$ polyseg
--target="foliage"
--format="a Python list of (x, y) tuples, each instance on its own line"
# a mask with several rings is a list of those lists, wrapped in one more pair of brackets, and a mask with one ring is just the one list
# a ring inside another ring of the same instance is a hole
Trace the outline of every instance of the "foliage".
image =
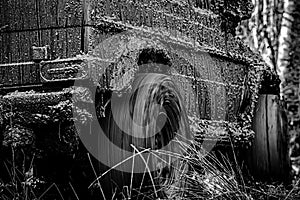
[(280, 88), (281, 97), (285, 100), (290, 129), (299, 129), (300, 120), (299, 105), (299, 61), (299, 50), (298, 46), (299, 34), (299, 30), (298, 26), (299, 22), (299, 1), (295, 0), (287, 0), (283, 1), (275, 0), (266, 1), (254, 0), (254, 11), (250, 19), (242, 22), (239, 27), (238, 34), (250, 47), (253, 51), (258, 52), (262, 55), (265, 61), (272, 70), (276, 71), (279, 76), (281, 81)]
[(277, 0), (264, 1), (258, 0), (254, 1), (254, 9), (251, 18), (242, 22), (241, 23), (238, 29), (238, 35), (248, 44), (252, 51), (260, 53), (263, 57), (266, 62), (270, 67), (276, 71), (279, 45), (279, 34), (280, 36), (283, 8), (283, 1)]
[[(178, 172), (182, 175), (176, 181), (184, 183), (182, 188), (173, 187), (172, 195), (173, 199), (236, 199), (240, 200), (265, 199), (272, 199), (277, 200), (282, 199), (291, 200), (300, 198), (300, 188), (299, 184), (300, 178), (299, 176), (296, 177), (291, 185), (284, 185), (280, 183), (275, 183), (257, 182), (243, 169), (240, 160), (239, 162), (235, 159), (236, 153), (234, 149), (232, 149), (233, 157), (219, 152), (211, 152), (208, 154), (202, 151), (198, 145), (191, 145), (187, 154), (179, 158), (184, 161), (182, 163), (189, 166), (189, 170), (184, 172)], [(182, 197), (182, 191), (184, 194)]]
[(11, 146), (15, 148), (26, 147), (24, 146), (34, 145), (34, 136), (33, 131), (27, 128), (23, 127), (19, 125), (15, 125), (13, 126), (8, 128), (4, 133), (4, 138), (3, 145), (6, 146)]

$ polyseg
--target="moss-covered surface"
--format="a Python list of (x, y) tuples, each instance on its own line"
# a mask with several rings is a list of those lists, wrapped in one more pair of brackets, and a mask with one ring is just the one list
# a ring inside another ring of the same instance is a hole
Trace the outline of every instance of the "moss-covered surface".
[[(191, 130), (195, 132), (197, 141), (201, 143), (203, 139), (219, 140), (219, 147), (232, 141), (235, 146), (240, 147), (249, 145), (255, 133), (251, 129), (253, 113), (259, 93), (263, 93), (276, 90), (277, 86), (276, 76), (267, 68), (258, 55), (253, 53), (232, 35), (233, 30), (239, 20), (248, 15), (249, 9), (248, 5), (243, 8), (242, 1), (230, 1), (223, 10), (222, 1), (215, 1), (216, 8), (212, 9), (213, 13), (209, 12), (200, 12), (199, 8), (177, 1), (167, 1), (166, 6), (162, 0), (147, 2), (143, 5), (134, 1), (123, 3), (96, 1), (92, 1), (90, 16), (92, 26), (89, 37), (89, 54), (80, 57), (88, 62), (86, 70), (90, 78), (91, 88), (76, 86), (53, 92), (40, 92), (32, 91), (11, 93), (0, 97), (0, 140), (2, 144), (0, 149), (5, 155), (0, 160), (19, 160), (16, 164), (20, 170), (25, 168), (25, 172), (31, 169), (30, 164), (34, 156), (35, 170), (34, 175), (46, 181), (45, 188), (53, 182), (68, 185), (68, 181), (75, 183), (77, 188), (87, 187), (94, 177), (87, 151), (79, 139), (78, 132), (74, 125), (74, 121), (80, 121), (87, 129), (93, 120), (97, 120), (97, 116), (93, 116), (91, 110), (96, 107), (100, 117), (104, 112), (98, 109), (104, 107), (107, 101), (94, 102), (94, 89), (98, 86), (99, 91), (113, 91), (120, 94), (130, 92), (132, 83), (136, 74), (140, 72), (160, 72), (168, 74), (177, 82), (189, 116)], [(150, 18), (137, 21), (136, 13), (142, 12)], [(223, 114), (219, 112), (220, 98), (226, 103)], [(274, 87), (267, 88), (261, 87), (264, 82), (274, 83)], [(132, 9), (137, 12), (122, 12), (123, 8)], [(72, 193), (72, 188), (63, 187), (66, 193)], [(2, 162), (0, 168), (5, 170), (5, 166)], [(76, 102), (80, 102), (81, 107), (76, 106)], [(81, 194), (86, 198), (86, 191)], [(22, 160), (27, 161), (24, 167)], [(5, 177), (8, 182), (10, 177)]]

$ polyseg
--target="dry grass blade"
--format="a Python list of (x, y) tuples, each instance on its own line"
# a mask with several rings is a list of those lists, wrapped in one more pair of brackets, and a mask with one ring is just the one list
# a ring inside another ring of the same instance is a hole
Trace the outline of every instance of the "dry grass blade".
[(98, 177), (90, 184), (88, 188), (91, 188), (93, 185), (95, 183), (108, 173), (112, 170), (126, 162), (134, 157), (144, 153), (148, 151), (149, 151), (149, 149), (145, 149), (145, 150), (138, 152), (138, 153), (131, 156), (130, 156), (122, 161), (118, 163), (112, 167), (108, 170), (103, 173), (103, 174)]
[[(86, 155), (88, 155), (89, 161), (92, 168), (94, 174), (96, 178), (97, 178), (97, 174), (92, 163), (89, 153)], [(99, 179), (97, 179), (97, 181), (98, 184), (100, 189), (100, 193), (101, 193), (103, 198), (105, 199), (103, 200), (106, 200), (106, 198), (102, 189)]]
[(158, 199), (158, 195), (155, 185), (154, 180), (152, 176), (150, 168), (149, 168), (148, 164), (142, 155), (142, 154), (135, 146), (131, 144), (131, 147), (134, 148), (135, 151), (139, 153), (138, 154), (141, 158), (145, 165), (149, 174), (150, 179), (152, 183), (156, 199), (157, 197)]

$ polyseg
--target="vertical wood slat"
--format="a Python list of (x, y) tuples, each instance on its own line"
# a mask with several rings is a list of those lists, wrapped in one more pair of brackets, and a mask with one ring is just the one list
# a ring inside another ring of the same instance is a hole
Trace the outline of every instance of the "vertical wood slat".
[(256, 133), (255, 138), (248, 155), (248, 167), (251, 174), (259, 180), (276, 181), (288, 181), (289, 177), (289, 169), (290, 165), (288, 157), (287, 140), (287, 124), (286, 117), (279, 102), (279, 97), (276, 95), (267, 95), (265, 94), (260, 96), (257, 105), (253, 121), (253, 129)]

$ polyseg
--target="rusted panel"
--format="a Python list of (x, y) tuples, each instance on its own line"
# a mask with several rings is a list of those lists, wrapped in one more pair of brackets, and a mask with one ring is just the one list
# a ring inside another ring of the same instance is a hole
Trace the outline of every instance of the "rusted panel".
[(228, 112), (227, 109), (227, 102), (228, 98), (227, 96), (225, 87), (222, 85), (216, 85), (215, 96), (215, 102), (216, 100), (215, 107), (216, 115), (214, 119), (215, 120), (225, 120)]
[(195, 93), (193, 90), (192, 79), (187, 79), (183, 76), (178, 75), (180, 76), (175, 76), (173, 79), (173, 81), (177, 87), (182, 98), (185, 106), (186, 111), (190, 114), (195, 113), (196, 111), (195, 107), (192, 106), (193, 103), (191, 103), (196, 101), (195, 97)]
[(175, 60), (173, 66), (179, 73), (191, 76), (195, 75), (197, 79), (198, 78), (228, 85), (242, 86), (244, 77), (247, 71), (247, 66), (243, 64), (237, 63), (232, 60), (223, 58), (216, 56), (212, 55), (209, 53), (189, 48), (185, 48), (184, 46), (173, 44), (169, 44), (170, 51), (174, 53), (189, 62), (190, 65), (196, 68), (186, 68), (186, 64), (183, 64), (179, 59)]
[(247, 69), (247, 65), (241, 64), (231, 60), (230, 62), (224, 59), (216, 59), (217, 65), (219, 69), (218, 69), (224, 83), (238, 85), (242, 85), (244, 80), (244, 78), (248, 70)]
[(53, 105), (58, 104), (58, 103), (67, 99), (67, 97), (71, 90), (67, 90), (58, 92), (42, 93), (30, 92), (23, 92), (13, 93), (3, 96), (2, 101), (2, 102), (4, 106), (4, 110), (16, 112), (19, 111), (34, 113), (38, 113), (42, 112), (47, 113), (48, 110), (49, 112), (49, 105)]
[(4, 84), (7, 80), (6, 81), (6, 76), (7, 72), (6, 74), (6, 69), (1, 67), (0, 68), (0, 86)]
[[(173, 76), (173, 80), (177, 87), (183, 100), (185, 107), (186, 110), (190, 116), (196, 116), (202, 119), (211, 119), (212, 117), (212, 108), (211, 101), (212, 103), (211, 92), (213, 92), (209, 90), (210, 85), (206, 84), (205, 82), (201, 81), (196, 82), (191, 79), (178, 75)], [(197, 83), (196, 85), (194, 84)]]
[[(198, 106), (196, 108), (192, 105), (188, 106), (196, 110), (191, 110), (193, 114), (196, 112), (201, 119), (220, 120), (226, 120), (232, 122), (236, 121), (238, 111), (240, 103), (240, 96), (241, 88), (237, 87), (227, 86), (214, 82), (204, 81), (198, 81), (193, 85), (195, 89), (189, 89), (190, 93), (194, 93), (192, 100), (189, 104), (194, 104)], [(194, 103), (194, 98), (197, 97), (197, 103)], [(189, 100), (186, 100), (187, 104)], [(192, 95), (188, 94), (186, 95)], [(185, 98), (187, 97), (182, 97)]]
[(83, 13), (83, 0), (61, 0), (57, 1), (49, 0), (38, 0), (40, 24), (41, 28), (45, 28), (54, 27), (52, 28), (67, 27), (80, 26), (82, 25)]
[(32, 46), (31, 60), (32, 59), (33, 61), (37, 61), (48, 60), (50, 59), (50, 47), (51, 46), (47, 45), (42, 47)]
[(5, 56), (4, 41), (4, 35), (0, 34), (0, 63), (4, 63), (5, 58), (6, 54)]
[(40, 69), (38, 64), (32, 63), (34, 64), (24, 65), (23, 65), (21, 69), (22, 69), (22, 84), (34, 84), (39, 83), (41, 82), (40, 77)]
[[(51, 55), (53, 59), (60, 58), (72, 57), (80, 53), (81, 49), (81, 39), (83, 12), (83, 1), (79, 0), (75, 1), (55, 1), (45, 0), (41, 1), (31, 0), (27, 1), (16, 0), (6, 1), (1, 5), (1, 9), (5, 11), (1, 15), (1, 27), (7, 25), (9, 26), (1, 31), (1, 42), (3, 46), (1, 49), (0, 63), (24, 62), (31, 61), (30, 54), (30, 50), (32, 46), (50, 46)], [(59, 28), (61, 27), (73, 27), (71, 28)]]
[(88, 75), (86, 70), (88, 69), (87, 62), (83, 61), (85, 60), (74, 58), (70, 58), (72, 59), (66, 59), (50, 61), (41, 63), (41, 76), (45, 82), (56, 81), (68, 80), (83, 79), (87, 77)]
[[(245, 76), (246, 70), (246, 66), (234, 62), (230, 59), (212, 55), (203, 51), (198, 51), (192, 48), (170, 42), (161, 41), (171, 59), (173, 72), (176, 78), (178, 78), (178, 86), (185, 103), (188, 113), (193, 114), (198, 113), (201, 119), (222, 120), (228, 120), (232, 122), (236, 121), (240, 103), (240, 96), (242, 92), (243, 81), (239, 81)], [(96, 56), (112, 59), (117, 58), (125, 52), (130, 52), (134, 50), (134, 45), (129, 47), (127, 44), (128, 40), (133, 40), (135, 37), (118, 37), (110, 37), (106, 42), (101, 43), (93, 53)], [(126, 63), (125, 58), (117, 65), (118, 69), (122, 69), (128, 73), (130, 69), (134, 70), (134, 63), (130, 62)], [(148, 39), (136, 38), (134, 41), (141, 44)], [(100, 41), (102, 37), (108, 36), (100, 33), (99, 34)], [(135, 48), (143, 47), (143, 45), (136, 45)], [(117, 79), (124, 80), (121, 77)], [(133, 56), (131, 59), (135, 59)], [(105, 83), (100, 85), (106, 85)]]
[(1, 33), (2, 43), (1, 57), (0, 63), (25, 62), (31, 60), (30, 55), (31, 47), (34, 45), (38, 45), (38, 32), (36, 31), (28, 31), (26, 32), (5, 33)]
[(6, 24), (5, 16), (5, 12), (3, 12), (7, 9), (5, 9), (5, 5), (7, 2), (5, 1), (3, 2), (1, 2), (0, 7), (0, 31), (3, 31), (5, 27), (9, 26)]
[[(120, 33), (119, 30), (115, 30), (111, 32), (107, 32), (107, 30), (103, 29), (99, 29), (91, 27), (88, 28), (88, 29), (90, 33), (89, 38), (89, 52), (92, 56), (93, 55), (97, 54), (100, 58), (105, 58), (109, 59), (118, 58), (111, 55), (116, 55), (120, 56), (119, 52), (118, 52), (120, 49), (124, 51), (125, 46), (123, 45), (125, 45), (124, 41), (122, 41), (116, 37), (112, 37)], [(119, 49), (118, 49), (114, 46), (118, 44)], [(104, 55), (104, 51), (106, 54), (110, 54), (108, 55)]]
[(81, 41), (82, 42), (81, 45), (82, 49), (81, 49), (84, 53), (88, 53), (89, 48), (90, 34), (91, 36), (89, 25), (88, 27), (90, 20), (90, 15), (91, 9), (90, 0), (83, 0), (83, 24), (86, 26), (82, 27), (82, 34), (81, 36), (83, 37)]
[(76, 27), (78, 28), (64, 28), (56, 29), (42, 30), (41, 39), (42, 37), (41, 45), (44, 46), (49, 45), (50, 49), (51, 59), (66, 58), (75, 56), (81, 53), (81, 27)]
[(227, 97), (228, 115), (226, 119), (226, 120), (231, 121), (236, 121), (239, 110), (240, 103), (241, 99), (241, 96), (243, 88), (241, 87), (233, 87), (227, 86), (226, 89), (226, 94), (228, 98)]
[(206, 58), (205, 53), (199, 53), (195, 52), (194, 54), (193, 52), (193, 64), (194, 64), (197, 76), (198, 77), (203, 78), (201, 79), (208, 80), (209, 78), (209, 72), (208, 74), (209, 69), (204, 63)]
[(39, 66), (38, 64), (31, 62), (29, 63), (22, 63), (8, 64), (4, 64), (0, 65), (0, 85), (8, 87), (8, 86), (19, 85), (24, 85), (40, 83)]
[(66, 39), (67, 45), (66, 43), (67, 48), (66, 57), (73, 57), (81, 53), (81, 44), (82, 40), (81, 39), (82, 35), (81, 34), (82, 28), (80, 27), (76, 28), (74, 28), (66, 29), (67, 38)]
[(20, 83), (21, 77), (21, 73), (20, 66), (12, 66), (8, 68), (8, 72), (9, 76), (8, 83), (6, 84)]
[(36, 29), (37, 27), (37, 21), (36, 4), (36, 0), (29, 0), (25, 1), (19, 0), (11, 0), (9, 1), (2, 1), (0, 5), (1, 8), (0, 27), (7, 26), (6, 31), (23, 30), (32, 29)]
[(54, 59), (61, 58), (65, 58), (67, 54), (67, 43), (66, 36), (67, 38), (67, 33), (66, 29), (53, 29), (49, 30), (43, 30), (42, 33), (42, 46), (49, 45), (50, 42), (50, 46), (51, 58)]
[(23, 32), (19, 34), (19, 38), (18, 43), (19, 44), (20, 60), (18, 61), (22, 62), (31, 61), (31, 50), (32, 46), (38, 46), (39, 44), (39, 36), (38, 31), (30, 31), (26, 32)]
[(19, 23), (24, 27), (21, 27), (21, 30), (32, 29), (30, 30), (35, 30), (40, 27), (38, 25), (39, 21), (38, 14), (37, 1), (40, 1), (38, 0), (31, 0), (27, 1), (19, 0), (20, 4), (18, 5), (20, 5), (22, 20), (23, 21)]
[(49, 55), (51, 58), (55, 58), (56, 57), (52, 57), (55, 55), (54, 50), (54, 45), (56, 37), (55, 36), (55, 29), (48, 29), (50, 30), (46, 30), (40, 31), (41, 39), (40, 46), (47, 46), (48, 44), (49, 48)]
[(211, 101), (210, 94), (208, 89), (209, 89), (207, 84), (203, 82), (197, 82), (197, 89), (199, 106), (198, 110), (199, 109), (200, 118), (210, 120), (211, 118)]
[(12, 62), (18, 62), (22, 59), (20, 53), (20, 48), (19, 48), (21, 41), (19, 40), (20, 38), (20, 33), (10, 33), (10, 42), (6, 45), (10, 45), (10, 51), (11, 49), (9, 56), (9, 61)]
[[(6, 87), (13, 86), (35, 84), (40, 84), (43, 82), (48, 82), (68, 80), (81, 79), (81, 80), (87, 78), (89, 74), (88, 64), (92, 64), (94, 60), (90, 59), (71, 58), (69, 59), (62, 59), (51, 61), (44, 61), (40, 63), (36, 63), (32, 62), (22, 63), (4, 64), (0, 65), (0, 77), (2, 77), (0, 84)], [(97, 61), (97, 68), (103, 68), (99, 64)]]
[[(150, 29), (165, 30), (170, 29), (170, 22), (174, 25), (171, 30), (172, 35), (176, 38), (178, 34), (184, 37), (194, 35), (195, 31), (194, 26), (197, 24), (202, 22), (204, 20), (192, 21), (190, 19), (196, 19), (199, 14), (193, 10), (186, 4), (179, 6), (173, 2), (151, 1), (142, 3), (140, 2), (123, 2), (113, 3), (109, 1), (101, 1), (93, 1), (91, 8), (94, 11), (91, 15), (91, 24), (101, 24), (104, 18), (99, 16), (104, 16), (108, 19), (125, 24), (139, 27), (142, 25), (147, 26), (152, 28)], [(201, 29), (206, 29), (214, 23), (210, 23), (207, 27), (202, 26), (198, 26), (197, 32), (201, 31)], [(219, 21), (215, 15), (211, 19), (212, 22)], [(213, 27), (220, 33), (220, 26)], [(147, 17), (146, 23), (143, 22), (143, 16)], [(203, 18), (207, 18), (209, 15), (203, 15)], [(205, 35), (204, 37), (209, 37), (211, 36)], [(203, 37), (201, 33), (200, 38)], [(198, 37), (194, 39), (198, 39)]]

